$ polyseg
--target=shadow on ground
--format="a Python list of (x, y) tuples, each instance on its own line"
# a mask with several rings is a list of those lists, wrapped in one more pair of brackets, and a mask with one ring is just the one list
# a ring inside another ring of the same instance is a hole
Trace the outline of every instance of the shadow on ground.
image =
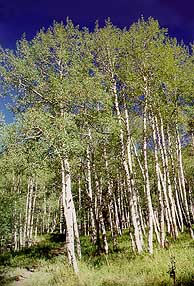
[(65, 252), (64, 236), (59, 234), (52, 234), (47, 236), (45, 240), (39, 243), (28, 248), (25, 248), (19, 251), (13, 252), (15, 251), (10, 251), (0, 255), (0, 286), (8, 285), (13, 281), (17, 280), (17, 276), (9, 277), (6, 272), (9, 268), (9, 273), (17, 267), (24, 268), (27, 270), (31, 269), (36, 268), (40, 265), (41, 261), (50, 260), (59, 255), (64, 255), (66, 251)]
[(7, 277), (6, 274), (7, 273), (2, 272), (0, 272), (0, 285), (3, 286), (7, 286), (11, 283), (15, 281), (16, 281), (15, 276), (11, 277)]
[[(64, 253), (65, 251), (64, 236), (60, 234), (52, 234), (48, 236), (46, 240), (27, 248), (25, 248), (19, 251), (10, 251), (0, 255), (0, 265), (7, 266), (18, 266), (18, 262), (19, 262), (19, 266), (24, 266), (25, 268), (25, 261), (29, 258), (33, 260), (40, 259), (51, 259), (55, 256), (61, 253)], [(24, 265), (22, 265), (22, 260), (24, 263)]]
[[(169, 281), (159, 281), (155, 280), (154, 282), (148, 281), (143, 283), (142, 285), (145, 286), (180, 286), (194, 286), (194, 273), (193, 276), (191, 278), (185, 277), (183, 277), (178, 280), (177, 280), (175, 284), (174, 283), (173, 281), (169, 279)], [(104, 280), (101, 285), (102, 286), (128, 286), (130, 282), (128, 281), (118, 281), (110, 279), (111, 280)], [(133, 286), (133, 281), (132, 284)], [(141, 286), (140, 284), (139, 286)]]

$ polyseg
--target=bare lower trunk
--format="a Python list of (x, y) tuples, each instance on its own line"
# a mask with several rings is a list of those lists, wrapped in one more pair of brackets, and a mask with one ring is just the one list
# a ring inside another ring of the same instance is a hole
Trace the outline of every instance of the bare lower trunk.
[[(178, 184), (176, 171), (175, 166), (175, 156), (174, 156), (172, 140), (169, 128), (168, 129), (168, 139), (170, 150), (169, 149), (171, 164), (172, 172), (174, 187), (175, 205), (176, 214), (178, 225), (180, 231), (183, 232), (184, 230), (183, 216), (180, 203), (180, 197)], [(177, 148), (177, 143), (176, 146)]]
[[(92, 240), (95, 244), (97, 237), (96, 229), (95, 216), (95, 208), (93, 204), (93, 194), (92, 185), (91, 168), (91, 157), (90, 146), (88, 143), (87, 150), (87, 158), (86, 156), (87, 164), (87, 178), (88, 196), (90, 205), (89, 208), (90, 215), (91, 229), (91, 234)], [(88, 133), (89, 141), (91, 141), (91, 132), (89, 128)]]
[(148, 105), (147, 100), (148, 94), (147, 81), (147, 80), (144, 76), (145, 88), (145, 102), (143, 116), (143, 137), (144, 135), (143, 141), (143, 145), (144, 163), (144, 167), (145, 187), (147, 200), (148, 210), (148, 226), (149, 230), (148, 237), (148, 249), (150, 254), (153, 254), (153, 213), (152, 200), (150, 190), (150, 184), (148, 168), (147, 149), (147, 127), (148, 109)]
[(190, 231), (191, 236), (194, 240), (194, 235), (191, 223), (190, 217), (188, 204), (186, 192), (185, 180), (183, 168), (182, 154), (181, 145), (178, 129), (176, 126), (177, 139), (178, 147), (178, 157), (179, 171), (180, 181), (182, 186), (183, 198), (185, 210), (187, 218), (187, 221), (188, 227)]
[(103, 245), (103, 249), (105, 254), (108, 254), (108, 244), (107, 239), (106, 230), (105, 226), (102, 212), (100, 210), (99, 216), (99, 220), (101, 228), (102, 236)]
[(160, 179), (162, 190), (162, 194), (161, 198), (163, 199), (164, 211), (164, 216), (167, 226), (167, 231), (170, 235), (171, 231), (172, 219), (170, 210), (168, 194), (167, 193), (167, 180), (166, 173), (165, 158), (164, 153), (161, 136), (161, 131), (160, 133), (158, 121), (156, 115), (154, 119), (155, 120), (155, 124), (158, 141), (157, 144), (160, 151), (162, 166), (162, 172), (160, 166), (158, 166)]
[(32, 205), (31, 219), (30, 230), (30, 238), (31, 240), (33, 236), (34, 226), (34, 220), (35, 208), (36, 204), (37, 190), (37, 183), (35, 182), (34, 190), (34, 194), (32, 195), (34, 195)]
[(68, 259), (69, 264), (72, 265), (73, 269), (74, 269), (75, 273), (78, 273), (78, 267), (76, 258), (75, 254), (74, 235), (74, 228), (73, 207), (73, 201), (71, 189), (71, 177), (69, 163), (66, 157), (61, 160), (62, 190), (62, 196), (64, 208), (64, 213), (66, 224), (66, 243)]
[(137, 219), (136, 208), (133, 199), (135, 200), (135, 198), (133, 192), (132, 193), (131, 179), (129, 167), (126, 157), (125, 150), (124, 137), (122, 123), (122, 119), (119, 107), (116, 83), (114, 79), (114, 75), (112, 75), (112, 85), (113, 83), (112, 90), (114, 98), (115, 107), (119, 124), (120, 128), (120, 136), (121, 150), (122, 162), (125, 173), (128, 192), (129, 198), (129, 203), (131, 216), (131, 220), (133, 225), (134, 231), (134, 239), (138, 253), (142, 252), (143, 251), (143, 247)]
[(79, 235), (79, 231), (77, 221), (76, 213), (74, 203), (72, 199), (73, 207), (72, 205), (73, 209), (73, 219), (74, 231), (76, 246), (76, 250), (78, 258), (81, 259), (81, 247)]
[(25, 246), (29, 246), (30, 244), (30, 230), (31, 218), (32, 204), (33, 186), (33, 179), (31, 176), (28, 181), (28, 189), (26, 199), (26, 210), (25, 219), (24, 236), (24, 242)]
[(191, 135), (192, 145), (193, 153), (194, 151), (194, 133), (192, 131)]
[(130, 181), (132, 197), (133, 204), (134, 206), (135, 214), (134, 214), (136, 219), (139, 231), (139, 239), (141, 240), (142, 248), (143, 246), (143, 237), (141, 225), (140, 216), (140, 207), (138, 204), (138, 191), (135, 185), (135, 178), (133, 168), (133, 164), (132, 145), (132, 141), (129, 124), (129, 117), (128, 110), (126, 105), (125, 96), (123, 95), (124, 110), (125, 118), (125, 122), (127, 134), (127, 159), (129, 168), (130, 176)]
[(156, 128), (155, 125), (154, 117), (152, 114), (152, 129), (153, 133), (154, 149), (155, 162), (155, 166), (157, 181), (158, 194), (159, 204), (159, 210), (160, 228), (160, 244), (163, 249), (164, 247), (165, 236), (164, 221), (164, 209), (163, 196), (162, 192), (160, 176), (159, 165), (158, 151), (157, 144)]
[(168, 158), (167, 149), (164, 132), (163, 120), (161, 116), (160, 114), (161, 135), (164, 157), (165, 165), (165, 170), (167, 182), (167, 188), (169, 200), (170, 213), (171, 217), (171, 230), (174, 237), (175, 238), (179, 237), (178, 236), (178, 230), (176, 221), (175, 208), (175, 204), (172, 191), (172, 187), (171, 182), (169, 168), (169, 162)]

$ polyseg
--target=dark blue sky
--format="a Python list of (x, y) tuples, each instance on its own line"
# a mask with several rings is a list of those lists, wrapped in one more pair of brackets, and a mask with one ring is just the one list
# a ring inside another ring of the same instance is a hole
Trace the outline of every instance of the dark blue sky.
[[(92, 28), (97, 18), (102, 26), (104, 20), (109, 16), (114, 24), (121, 27), (128, 26), (138, 19), (142, 15), (146, 18), (151, 16), (159, 20), (161, 26), (168, 28), (171, 36), (176, 37), (180, 40), (183, 39), (185, 43), (194, 42), (194, 0), (116, 0), (103, 0), (96, 1), (88, 0), (84, 1), (74, 0), (38, 0), (0, 0), (0, 44), (5, 48), (14, 48), (16, 40), (25, 32), (28, 39), (31, 39), (40, 28), (44, 26), (46, 28), (55, 20), (60, 21), (65, 20), (68, 15), (75, 23)], [(2, 102), (0, 102), (0, 111), (2, 108)], [(9, 115), (7, 115), (7, 120), (10, 120)]]
[(128, 26), (135, 21), (142, 15), (146, 18), (151, 16), (159, 20), (161, 26), (168, 27), (170, 35), (175, 36), (179, 39), (183, 39), (186, 43), (194, 40), (194, 0), (132, 0), (107, 0), (103, 0), (96, 1), (88, 0), (84, 1), (74, 0), (24, 0), (0, 0), (0, 44), (6, 47), (13, 48), (17, 39), (25, 32), (28, 38), (32, 38), (37, 30), (38, 30), (43, 26), (47, 27), (55, 20), (60, 21), (65, 20), (68, 15), (75, 23), (92, 27), (93, 24), (97, 18), (102, 24), (104, 19), (110, 16), (114, 24), (122, 27), (124, 26)]

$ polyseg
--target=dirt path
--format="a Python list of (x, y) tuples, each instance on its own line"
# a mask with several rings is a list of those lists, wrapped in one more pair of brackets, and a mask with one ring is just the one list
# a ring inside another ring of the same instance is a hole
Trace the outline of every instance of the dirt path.
[(29, 278), (31, 278), (31, 276), (35, 273), (27, 270), (25, 270), (21, 272), (21, 274), (15, 277), (15, 280), (12, 285), (15, 286), (31, 286), (30, 283), (29, 281), (28, 283)]
[(29, 280), (34, 273), (30, 271), (26, 270), (25, 271), (24, 270), (20, 276), (19, 274), (16, 278), (16, 281), (13, 282), (13, 286), (19, 286), (26, 285), (27, 280)]
[[(14, 268), (9, 268), (7, 272), (4, 272), (0, 273), (0, 285), (7, 286), (7, 285), (12, 286), (29, 286), (36, 285), (36, 281), (42, 281), (44, 282), (50, 279), (51, 273), (47, 272), (44, 266), (43, 265), (39, 265), (38, 262), (25, 268), (16, 267)], [(49, 249), (49, 256), (51, 259), (60, 255), (64, 256), (65, 250), (64, 246), (60, 246), (62, 247), (58, 247), (51, 249)]]

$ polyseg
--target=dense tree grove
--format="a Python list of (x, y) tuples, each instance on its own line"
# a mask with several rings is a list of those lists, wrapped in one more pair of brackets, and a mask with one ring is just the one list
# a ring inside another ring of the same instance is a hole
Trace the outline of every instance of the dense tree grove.
[(0, 49), (0, 65), (1, 95), (12, 97), (12, 108), (16, 118), (15, 123), (7, 124), (1, 120), (0, 131), (0, 230), (1, 252), (10, 247), (15, 250), (30, 246), (36, 240), (38, 235), (58, 231), (65, 235), (68, 261), (78, 273), (77, 259), (81, 259), (80, 235), (89, 235), (96, 246), (98, 253), (109, 253), (110, 238), (116, 250), (118, 237), (127, 229), (129, 234), (129, 246), (135, 254), (147, 251), (152, 254), (154, 241), (164, 248), (168, 235), (176, 239), (181, 232), (188, 231), (194, 239), (193, 225), (194, 221), (193, 194), (194, 146), (194, 66), (193, 45), (188, 47), (169, 37), (167, 31), (160, 28), (158, 22), (151, 18), (146, 21), (142, 18), (128, 29), (118, 29), (108, 20), (103, 28), (96, 27), (92, 33), (87, 28), (81, 29), (68, 19), (66, 25), (55, 23), (47, 30), (42, 29), (30, 42), (24, 37), (18, 42), (15, 50)]

